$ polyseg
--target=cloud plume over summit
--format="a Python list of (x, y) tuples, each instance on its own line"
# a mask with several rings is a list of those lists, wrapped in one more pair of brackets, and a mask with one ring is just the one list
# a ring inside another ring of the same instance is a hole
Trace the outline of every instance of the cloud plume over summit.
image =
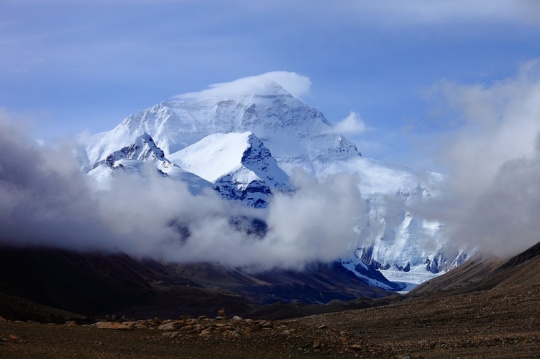
[(302, 98), (310, 93), (311, 87), (311, 81), (308, 77), (300, 75), (294, 72), (278, 71), (274, 71), (255, 76), (250, 76), (225, 83), (218, 83), (210, 85), (209, 88), (198, 92), (191, 92), (177, 96), (183, 98), (191, 98), (189, 97), (204, 98), (225, 97), (227, 98), (249, 96), (254, 94), (261, 95), (268, 93), (274, 93), (273, 85), (279, 86), (296, 98)]

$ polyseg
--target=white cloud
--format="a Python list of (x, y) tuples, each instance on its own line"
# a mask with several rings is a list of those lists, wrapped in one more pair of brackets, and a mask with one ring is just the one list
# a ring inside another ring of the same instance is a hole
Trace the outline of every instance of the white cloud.
[(502, 165), (511, 159), (534, 156), (536, 136), (540, 130), (540, 122), (537, 117), (540, 112), (540, 61), (532, 61), (522, 66), (519, 73), (516, 77), (497, 82), (490, 85), (464, 85), (446, 82), (437, 87), (450, 106), (449, 110), (457, 114), (460, 121), (460, 126), (444, 137), (441, 155), (443, 160), (453, 171), (452, 176), (460, 183), (466, 183), (467, 186), (459, 185), (461, 191), (468, 194), (477, 193), (489, 183)]
[(269, 228), (265, 236), (259, 238), (247, 236), (231, 227), (228, 221), (229, 215), (235, 213), (235, 209), (221, 203), (222, 211), (209, 211), (210, 203), (203, 204), (200, 199), (193, 205), (203, 210), (190, 218), (191, 239), (181, 246), (168, 248), (164, 251), (167, 260), (176, 261), (217, 261), (223, 264), (233, 266), (247, 266), (253, 269), (269, 269), (275, 267), (300, 269), (307, 263), (315, 261), (331, 261), (349, 253), (351, 246), (355, 246), (359, 237), (354, 227), (361, 223), (364, 208), (355, 177), (344, 174), (330, 177), (320, 182), (310, 178), (300, 171), (292, 176), (297, 191), (293, 194), (276, 194), (265, 212), (265, 217)]
[(426, 212), (426, 216), (433, 216), (447, 223), (448, 234), (456, 242), (476, 245), (483, 249), (499, 255), (514, 254), (538, 242), (540, 231), (538, 217), (540, 206), (540, 122), (540, 61), (532, 61), (522, 66), (517, 76), (487, 85), (466, 85), (451, 83), (440, 84), (439, 90), (448, 104), (447, 110), (459, 116), (457, 124), (441, 138), (437, 138), (440, 148), (439, 159), (445, 163), (450, 170), (446, 199), (434, 203)]
[[(189, 262), (204, 261), (215, 261), (232, 266), (245, 266), (254, 269), (269, 269), (274, 267), (301, 268), (312, 261), (331, 261), (348, 253), (351, 245), (356, 245), (358, 238), (355, 229), (363, 217), (363, 202), (354, 176), (343, 174), (317, 181), (301, 172), (294, 174), (292, 180), (297, 192), (290, 194), (276, 194), (266, 210), (247, 208), (221, 199), (217, 193), (211, 190), (197, 196), (192, 195), (185, 184), (159, 176), (154, 169), (141, 176), (120, 173), (112, 178), (109, 189), (93, 189), (90, 178), (81, 172), (69, 148), (58, 146), (52, 148), (38, 145), (10, 122), (7, 115), (0, 113), (0, 218), (0, 244), (49, 246), (82, 250), (122, 251), (135, 256), (148, 256), (169, 261)], [(268, 231), (258, 236), (250, 234), (230, 221), (234, 218), (263, 218), (268, 224)]]
[(242, 96), (248, 96), (254, 94), (264, 95), (273, 93), (274, 89), (273, 86), (277, 84), (295, 97), (302, 98), (310, 93), (311, 85), (311, 81), (308, 77), (300, 75), (294, 72), (278, 71), (264, 73), (257, 76), (252, 76), (246, 77), (225, 83), (218, 83), (210, 85), (208, 89), (197, 92), (183, 94), (178, 96), (179, 98), (196, 97), (226, 97), (228, 98)]
[(364, 133), (368, 129), (365, 123), (362, 119), (358, 113), (351, 111), (348, 116), (335, 124), (333, 126), (332, 132), (344, 135), (359, 135)]

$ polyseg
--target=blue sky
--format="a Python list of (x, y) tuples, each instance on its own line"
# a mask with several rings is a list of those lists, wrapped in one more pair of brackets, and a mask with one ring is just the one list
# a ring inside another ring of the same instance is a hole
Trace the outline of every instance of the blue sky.
[[(448, 89), (480, 85), (490, 88), (518, 75), (522, 67), (540, 57), (540, 3), (534, 0), (479, 0), (475, 1), (391, 0), (380, 2), (364, 0), (344, 0), (333, 2), (318, 0), (283, 1), (213, 0), (109, 0), (80, 1), (54, 0), (0, 0), (0, 108), (23, 121), (31, 118), (34, 137), (47, 140), (75, 135), (85, 130), (94, 133), (111, 129), (126, 116), (178, 94), (201, 90), (212, 84), (273, 71), (291, 71), (311, 78), (311, 92), (302, 100), (322, 111), (331, 122), (337, 122), (355, 111), (369, 129), (353, 138), (364, 155), (386, 161), (422, 166), (423, 162), (414, 163), (414, 148), (424, 139), (447, 129), (454, 122), (440, 109), (448, 106)], [(456, 86), (440, 86), (449, 83)]]

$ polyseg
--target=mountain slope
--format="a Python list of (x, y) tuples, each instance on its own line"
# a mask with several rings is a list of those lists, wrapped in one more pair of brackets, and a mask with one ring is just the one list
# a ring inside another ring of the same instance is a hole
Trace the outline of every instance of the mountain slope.
[(216, 315), (219, 308), (224, 307), (229, 315), (243, 315), (262, 305), (280, 302), (326, 303), (334, 299), (349, 300), (361, 297), (382, 297), (392, 292), (375, 287), (337, 265), (313, 265), (305, 271), (289, 271), (276, 269), (271, 271), (255, 274), (210, 263), (184, 264), (165, 264), (149, 259), (135, 259), (121, 253), (112, 254), (98, 253), (78, 253), (62, 250), (39, 248), (16, 248), (0, 247), (0, 271), (3, 275), (0, 285), (0, 316), (16, 319), (49, 320), (52, 314), (65, 317), (70, 314), (58, 310), (84, 315), (124, 314), (131, 317), (148, 318), (156, 316), (170, 318), (182, 315)]
[(540, 284), (540, 242), (534, 246), (523, 252), (509, 259), (503, 259), (490, 256), (485, 256), (477, 255), (462, 265), (439, 277), (422, 284), (410, 292), (411, 295), (427, 295), (436, 294), (440, 295), (450, 293), (464, 293), (482, 290), (487, 290), (495, 288), (506, 289), (516, 286), (523, 285), (527, 286)]

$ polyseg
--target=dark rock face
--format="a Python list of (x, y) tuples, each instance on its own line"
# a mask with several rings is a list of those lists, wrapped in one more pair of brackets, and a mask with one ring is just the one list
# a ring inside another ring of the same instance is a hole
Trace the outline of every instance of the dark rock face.
[(250, 183), (244, 188), (240, 188), (234, 181), (231, 175), (227, 175), (215, 182), (213, 188), (220, 193), (221, 197), (228, 200), (233, 200), (240, 201), (254, 208), (263, 208), (267, 206), (267, 201), (272, 193), (268, 185), (263, 181), (257, 180)]
[(219, 192), (224, 199), (242, 202), (244, 204), (256, 208), (266, 208), (274, 190), (283, 191), (289, 191), (291, 188), (287, 181), (287, 176), (279, 167), (275, 159), (268, 148), (255, 136), (252, 133), (249, 137), (249, 142), (250, 146), (245, 150), (240, 161), (243, 166), (259, 177), (259, 179), (254, 180), (249, 183), (240, 183), (235, 179), (234, 175), (229, 174), (222, 177), (214, 182), (214, 189)]
[(266, 234), (268, 230), (268, 225), (264, 220), (257, 218), (253, 218), (245, 216), (238, 216), (230, 219), (229, 222), (230, 225), (237, 230), (245, 233), (259, 238), (263, 238)]

